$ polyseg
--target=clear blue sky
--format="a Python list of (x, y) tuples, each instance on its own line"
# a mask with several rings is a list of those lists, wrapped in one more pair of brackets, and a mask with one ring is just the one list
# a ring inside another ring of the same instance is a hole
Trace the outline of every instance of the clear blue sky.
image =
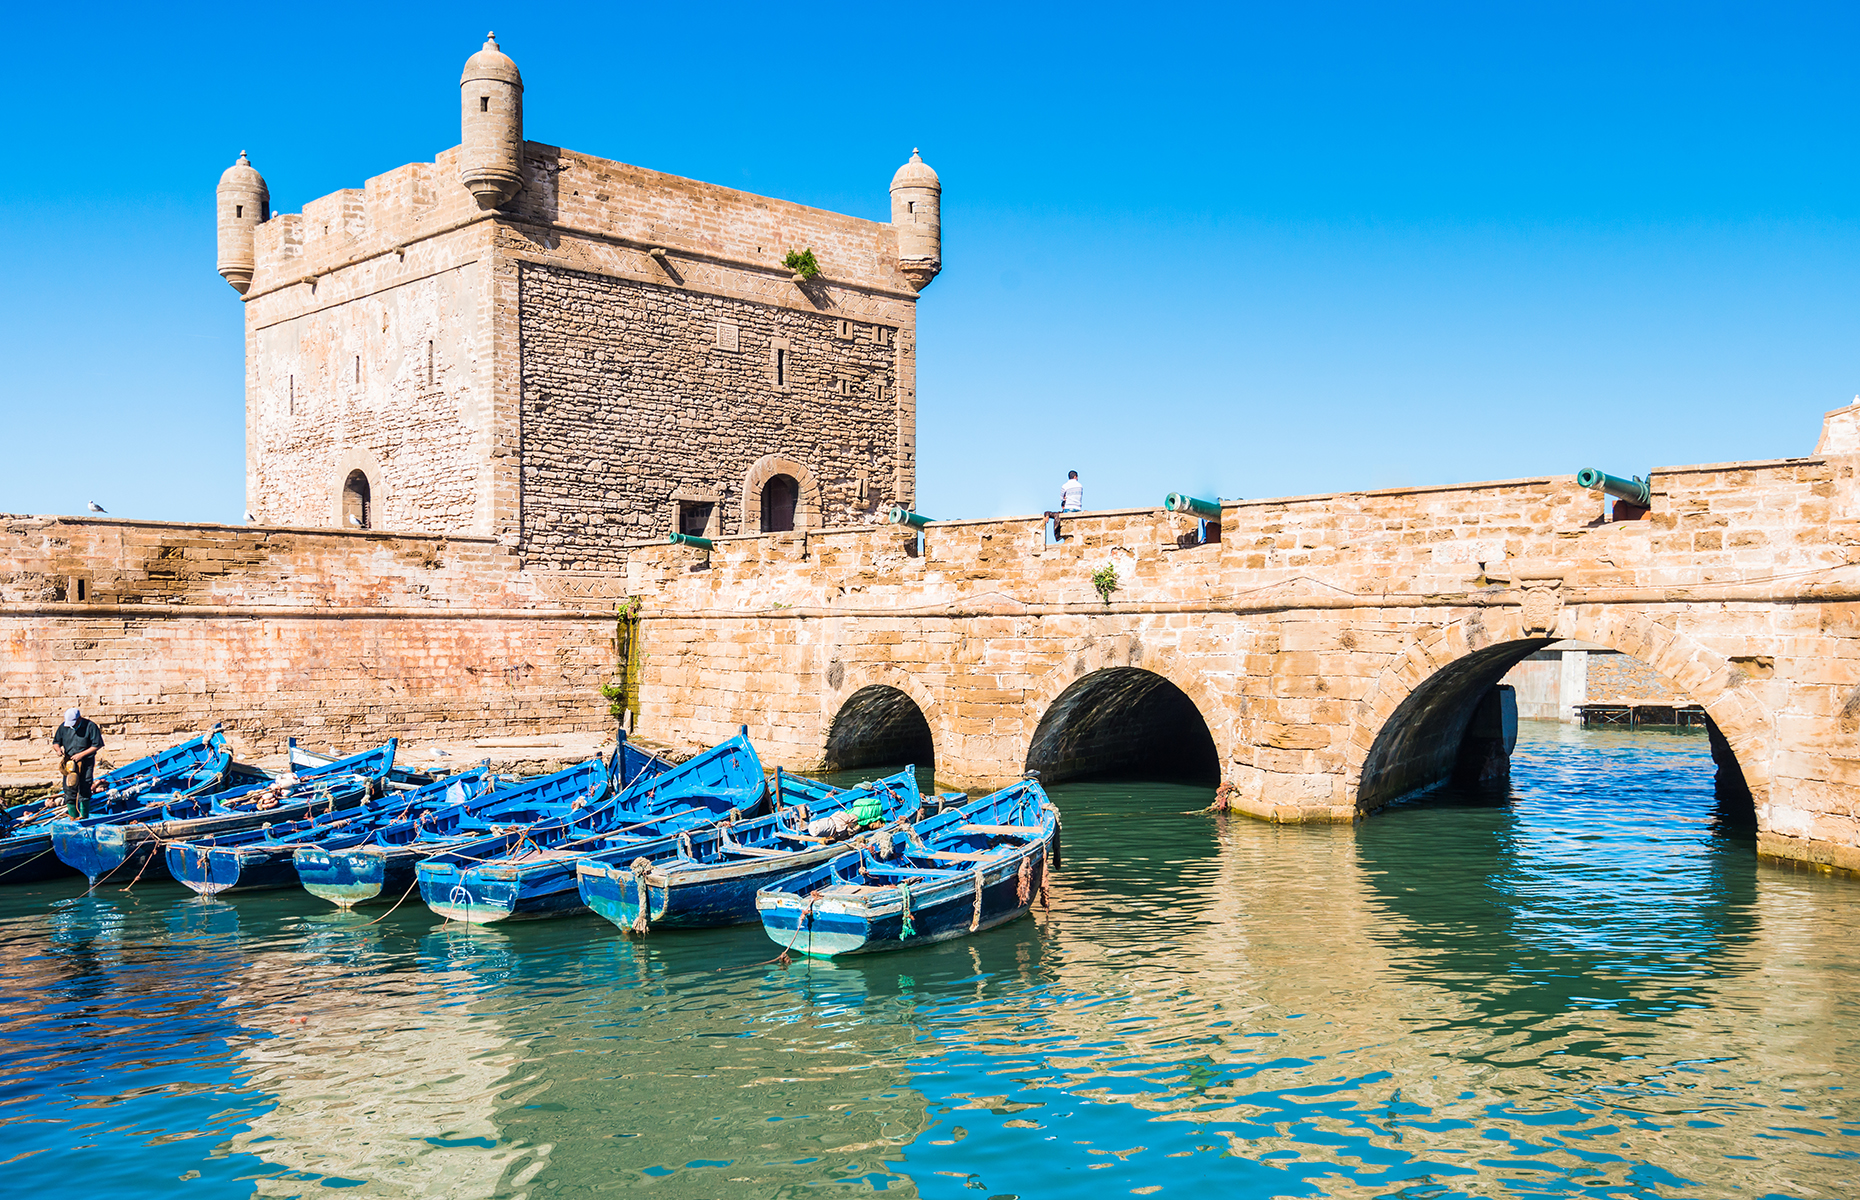
[(1048, 508), (1068, 467), (1081, 470), (1091, 507), (1154, 504), (1171, 488), (1245, 497), (1658, 465), (1810, 454), (1822, 414), (1860, 392), (1859, 21), (1852, 6), (1486, 4), (1282, 4), (1196, 8), (951, 6), (431, 6), (22, 7), (8, 19), (7, 190), (0, 202), (0, 512), (76, 512), (91, 498), (129, 517), (239, 521), (244, 511), (241, 305), (214, 271), (213, 189), (220, 171), (247, 148), (281, 212), (457, 142), (456, 76), (490, 27), (524, 72), (530, 138), (806, 203), (885, 220), (889, 175), (916, 145), (944, 179), (944, 271), (920, 302), (920, 507), (933, 515), (996, 515)]

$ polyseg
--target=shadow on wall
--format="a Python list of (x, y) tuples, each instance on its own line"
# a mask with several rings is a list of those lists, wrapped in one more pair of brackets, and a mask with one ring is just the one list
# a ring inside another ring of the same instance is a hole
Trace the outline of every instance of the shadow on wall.
[[(1405, 797), (1456, 780), (1468, 784), (1487, 783), (1500, 795), (1509, 776), (1502, 764), (1482, 760), (1493, 750), (1474, 725), (1484, 709), (1489, 711), (1495, 688), (1513, 667), (1551, 643), (1552, 639), (1526, 639), (1485, 647), (1443, 668), (1414, 689), (1382, 726), (1364, 763), (1357, 795), (1357, 812), (1367, 813)], [(1729, 744), (1707, 716), (1721, 819), (1736, 827), (1755, 828), (1754, 802)], [(1671, 695), (1682, 694), (1674, 685)]]
[(1188, 695), (1160, 675), (1137, 668), (1109, 668), (1084, 676), (1065, 690), (1042, 717), (1031, 743), (1026, 766), (1041, 773), (1042, 782), (1116, 778), (1187, 782), (1212, 787), (1219, 783), (1219, 757), (1207, 724)]
[(934, 771), (934, 736), (919, 706), (904, 691), (880, 684), (860, 688), (845, 702), (831, 725), (824, 757), (825, 769), (831, 772), (869, 766), (910, 764), (922, 771)]

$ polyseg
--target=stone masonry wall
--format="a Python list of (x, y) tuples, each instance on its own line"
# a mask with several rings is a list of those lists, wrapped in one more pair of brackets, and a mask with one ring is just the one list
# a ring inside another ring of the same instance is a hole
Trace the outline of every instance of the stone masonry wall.
[[(340, 527), (340, 490), (351, 470), (365, 471), (374, 494), (374, 527), (495, 537), (513, 548), (532, 538), (541, 562), (618, 565), (610, 542), (666, 521), (668, 494), (647, 497), (632, 477), (617, 485), (616, 449), (654, 481), (701, 478), (703, 492), (729, 485), (727, 530), (740, 521), (746, 463), (813, 445), (835, 449), (804, 465), (826, 492), (812, 522), (853, 520), (895, 500), (911, 504), (915, 489), (915, 291), (898, 271), (893, 227), (530, 142), (524, 145), (524, 188), (502, 211), (480, 212), (457, 179), (457, 148), (305, 204), (302, 214), (277, 214), (256, 230), (256, 273), (246, 297), (248, 504), (259, 522)], [(527, 400), (551, 389), (626, 396), (652, 430), (636, 436), (628, 414), (583, 410), (591, 425), (572, 428), (552, 399)], [(771, 349), (760, 337), (794, 339), (797, 382), (779, 402), (755, 391), (752, 358)], [(699, 454), (685, 442), (679, 401), (717, 404)], [(824, 274), (798, 286), (782, 257), (812, 248)], [(733, 313), (746, 341), (737, 352), (720, 351), (715, 313)], [(534, 390), (524, 357), (532, 344), (545, 354)], [(712, 370), (731, 352), (743, 370)], [(723, 428), (736, 435), (728, 448), (716, 444)]]
[(478, 335), (483, 304), (482, 267), (472, 260), (403, 284), (258, 327), (252, 385), (250, 509), (261, 523), (341, 526), (340, 492), (351, 471), (361, 469), (370, 482), (372, 528), (434, 533), (483, 531), (488, 527), (482, 437), (488, 420), (487, 351)]
[(1589, 702), (1605, 704), (1642, 700), (1685, 700), (1683, 691), (1646, 664), (1633, 656), (1616, 653), (1591, 653), (1587, 660)]
[[(1601, 500), (1566, 477), (1245, 502), (1226, 507), (1220, 544), (1184, 547), (1181, 522), (1154, 511), (1090, 514), (1067, 523), (1067, 542), (1046, 547), (1037, 518), (934, 524), (923, 545), (885, 529), (727, 539), (709, 556), (657, 545), (632, 550), (628, 589), (645, 595), (643, 729), (700, 745), (746, 721), (768, 760), (801, 769), (818, 762), (835, 713), (857, 689), (878, 683), (910, 694), (931, 724), (939, 774), (960, 785), (995, 785), (1024, 769), (1036, 726), (1067, 688), (1102, 669), (1138, 667), (1174, 682), (1207, 722), (1235, 808), (1278, 820), (1349, 820), (1393, 797), (1388, 785), (1441, 770), (1479, 693), (1529, 654), (1559, 639), (1578, 639), (1638, 657), (1707, 709), (1732, 746), (1756, 797), (1762, 848), (1776, 855), (1860, 865), (1860, 582), (1846, 571), (1860, 557), (1854, 458), (1833, 457), (1667, 469), (1653, 474), (1654, 510), (1642, 521), (1607, 523)], [(1121, 583), (1108, 604), (1092, 593), (1090, 573), (1109, 562)]]
[(224, 721), (243, 753), (275, 754), (291, 734), (340, 749), (356, 749), (394, 735), (429, 740), (604, 730), (610, 723), (597, 687), (613, 675), (615, 629), (604, 581), (517, 571), (513, 557), (486, 539), (410, 537), (333, 531), (174, 525), (143, 522), (0, 517), (0, 773), (46, 771), (45, 743), (64, 708), (76, 703), (101, 722), (112, 743), (168, 741)]
[[(724, 532), (739, 533), (750, 466), (770, 453), (798, 463), (819, 495), (814, 521), (846, 526), (870, 521), (889, 500), (894, 461), (895, 328), (657, 285), (526, 264), (521, 268), (525, 549), (531, 562), (575, 570), (618, 570), (624, 563), (623, 541), (669, 534), (673, 493), (716, 495)], [(785, 350), (784, 383), (775, 381), (775, 347)]]

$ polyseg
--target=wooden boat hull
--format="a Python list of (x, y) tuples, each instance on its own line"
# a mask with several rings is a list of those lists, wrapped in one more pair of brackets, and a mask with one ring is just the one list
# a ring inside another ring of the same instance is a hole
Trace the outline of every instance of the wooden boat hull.
[(445, 920), (482, 925), (504, 921), (569, 916), (588, 911), (576, 885), (575, 858), (567, 857), (524, 869), (501, 864), (462, 871), (450, 864), (433, 864), (419, 870), (420, 893), (429, 908)]
[[(756, 893), (783, 877), (813, 867), (844, 853), (847, 847), (841, 844), (764, 861), (733, 864), (664, 875), (650, 871), (647, 875), (648, 925), (653, 928), (714, 928), (757, 921)], [(589, 862), (580, 866), (577, 882), (584, 905), (624, 930), (632, 929), (639, 914), (638, 883), (630, 866)]]
[(856, 838), (792, 849), (802, 831), (779, 812), (730, 827), (727, 838), (719, 826), (640, 846), (632, 853), (619, 849), (595, 853), (578, 864), (578, 885), (585, 905), (626, 932), (635, 928), (641, 911), (640, 882), (633, 869), (644, 857), (647, 928), (710, 928), (755, 922), (757, 892), (781, 879), (835, 859), (861, 840), (896, 834), (904, 821), (919, 817), (924, 806), (912, 768), (890, 777), (870, 781), (853, 788), (839, 788), (777, 770), (774, 792), (790, 804), (806, 804), (806, 816), (826, 817), (876, 799), (886, 828), (858, 833)]
[[(53, 833), (54, 849), (60, 859), (87, 876), (93, 887), (113, 871), (123, 885), (129, 883), (168, 841), (189, 841), (258, 829), (266, 823), (299, 820), (328, 810), (330, 801), (320, 798), (302, 803), (288, 804), (260, 812), (215, 812), (198, 817), (125, 825), (91, 825), (66, 821), (56, 822)], [(365, 795), (359, 792), (346, 803), (336, 800), (336, 812), (361, 802)]]
[(577, 883), (577, 863), (595, 852), (623, 849), (713, 826), (728, 817), (744, 816), (765, 804), (767, 789), (760, 763), (745, 731), (656, 776), (639, 778), (607, 802), (578, 817), (464, 843), (427, 859), (416, 868), (421, 899), (441, 918), (472, 924), (566, 916), (588, 912)]
[(178, 882), (202, 895), (215, 896), (230, 892), (272, 889), (293, 886), (297, 881), (290, 859), (291, 847), (256, 849), (246, 847), (217, 849), (203, 846), (177, 844), (166, 847), (165, 862), (170, 875)]
[(1028, 901), (1019, 900), (1019, 855), (984, 871), (980, 918), (977, 922), (972, 876), (965, 876), (962, 887), (940, 886), (930, 894), (912, 898), (912, 933), (904, 934), (902, 907), (894, 903), (880, 908), (823, 897), (811, 906), (776, 902), (765, 892), (756, 904), (767, 935), (784, 949), (810, 957), (830, 958), (895, 950), (936, 943), (1004, 925), (1027, 915), (1038, 892), (1038, 879), (1044, 868), (1043, 858), (1036, 858)]
[(310, 894), (347, 909), (384, 897), (397, 900), (414, 882), (417, 863), (446, 846), (443, 842), (423, 845), (387, 847), (373, 845), (338, 850), (314, 845), (297, 849), (292, 859), (297, 880)]
[(54, 854), (51, 826), (47, 823), (0, 840), (0, 883), (20, 883), (41, 881), (73, 873), (72, 869)]

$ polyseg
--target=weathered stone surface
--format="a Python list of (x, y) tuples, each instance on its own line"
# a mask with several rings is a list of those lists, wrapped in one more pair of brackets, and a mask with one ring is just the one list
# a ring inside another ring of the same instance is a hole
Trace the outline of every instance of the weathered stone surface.
[(597, 688), (614, 674), (612, 600), (560, 600), (557, 593), (609, 588), (575, 588), (576, 578), (520, 570), (487, 539), (183, 525), (115, 520), (6, 517), (0, 528), (0, 774), (44, 770), (48, 739), (64, 708), (76, 703), (101, 722), (114, 743), (171, 741), (223, 721), (251, 753), (274, 754), (291, 735), (341, 749), (356, 749), (391, 735), (442, 742), (499, 734), (536, 735), (612, 728)]
[[(1476, 696), (1535, 649), (1567, 637), (1634, 654), (1707, 710), (1730, 744), (1755, 797), (1766, 848), (1790, 855), (1811, 844), (1823, 862), (1860, 856), (1840, 823), (1860, 796), (1860, 776), (1848, 769), (1860, 680), (1852, 563), (1860, 525), (1829, 513), (1853, 512), (1854, 459), (1838, 457), (1667, 469), (1653, 474), (1654, 510), (1639, 522), (1606, 522), (1601, 501), (1563, 477), (1228, 504), (1220, 544), (1183, 549), (1168, 515), (1149, 511), (1094, 513), (1067, 521), (1064, 544), (1044, 546), (1038, 520), (952, 521), (929, 527), (921, 554), (885, 529), (810, 532), (798, 556), (764, 538), (726, 539), (707, 557), (651, 545), (631, 548), (628, 588), (645, 596), (645, 724), (695, 745), (745, 720), (773, 760), (804, 768), (818, 762), (834, 717), (858, 690), (881, 684), (911, 696), (931, 727), (939, 777), (973, 785), (995, 784), (1051, 757), (1038, 747), (1064, 742), (1103, 756), (1118, 752), (1115, 731), (1065, 729), (1098, 706), (1076, 704), (1100, 682), (1132, 670), (1172, 684), (1206, 723), (1234, 807), (1273, 821), (1348, 820), (1448, 773)], [(1120, 587), (1106, 604), (1091, 590), (1090, 573), (1108, 561), (1118, 568)], [(1686, 519), (1721, 520), (1722, 546), (1702, 551)], [(1757, 559), (1738, 548), (1763, 542)]]
[[(528, 142), (523, 143), (522, 190), (502, 208), (486, 212), (457, 181), (458, 148), (265, 220), (254, 232), (256, 265), (246, 302), (248, 503), (258, 523), (347, 528), (342, 492), (353, 471), (368, 479), (372, 528), (489, 537), (554, 570), (617, 570), (619, 540), (671, 533), (681, 501), (714, 504), (711, 533), (759, 531), (761, 487), (778, 472), (800, 483), (800, 527), (873, 520), (887, 503), (911, 503), (915, 489), (915, 283), (899, 268), (897, 228)], [(798, 284), (783, 256), (812, 248), (823, 274)]]

